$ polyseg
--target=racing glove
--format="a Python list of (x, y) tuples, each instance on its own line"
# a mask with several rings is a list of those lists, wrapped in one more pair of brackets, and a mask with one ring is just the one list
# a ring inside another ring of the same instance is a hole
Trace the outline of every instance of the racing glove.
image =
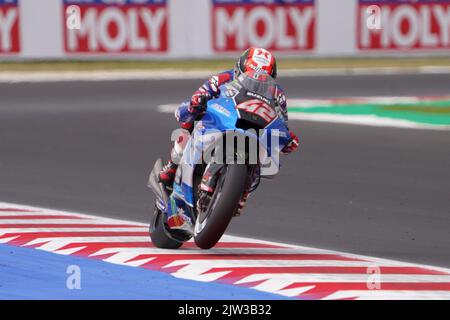
[(198, 91), (194, 93), (195, 94), (191, 97), (190, 104), (188, 110), (191, 114), (197, 114), (202, 112), (205, 111), (207, 102), (210, 98), (210, 94), (207, 92)]
[(299, 146), (299, 138), (291, 131), (289, 131), (290, 137), (290, 141), (281, 151), (281, 153), (286, 154), (288, 154), (296, 150)]

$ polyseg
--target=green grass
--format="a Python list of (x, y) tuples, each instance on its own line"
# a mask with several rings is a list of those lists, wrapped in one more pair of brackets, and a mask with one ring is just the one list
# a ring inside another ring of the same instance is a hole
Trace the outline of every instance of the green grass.
[[(0, 62), (0, 72), (59, 71), (77, 71), (100, 70), (166, 70), (170, 69), (183, 70), (221, 70), (231, 68), (236, 61), (232, 59), (215, 59), (213, 60), (184, 60), (140, 61), (136, 60), (130, 61), (118, 61), (114, 60), (100, 61), (25, 61), (27, 62), (6, 61)], [(314, 59), (310, 58), (300, 59), (289, 58), (285, 59), (279, 59), (278, 63), (280, 69), (324, 69), (343, 68), (347, 69), (358, 68), (379, 68), (388, 67), (415, 68), (423, 66), (450, 66), (450, 57), (438, 57), (434, 58), (366, 58)]]
[(362, 115), (372, 115), (378, 117), (413, 121), (419, 124), (436, 125), (441, 125), (450, 126), (450, 100), (444, 99), (435, 101), (423, 101), (415, 103), (397, 103), (389, 104), (365, 103), (344, 104), (332, 105), (327, 107), (321, 106), (306, 108), (297, 107), (293, 106), (289, 107), (289, 112), (307, 113), (314, 114), (328, 114), (353, 116)]

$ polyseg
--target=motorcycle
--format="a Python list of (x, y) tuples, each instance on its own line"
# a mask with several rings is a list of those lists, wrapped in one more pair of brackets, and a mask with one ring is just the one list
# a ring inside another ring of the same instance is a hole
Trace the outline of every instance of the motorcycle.
[[(280, 151), (289, 141), (289, 132), (280, 109), (273, 98), (276, 87), (275, 80), (265, 73), (253, 71), (242, 74), (233, 81), (220, 86), (220, 96), (207, 102), (200, 121), (196, 122), (191, 135), (185, 147), (181, 161), (178, 167), (172, 188), (168, 188), (158, 181), (158, 174), (162, 170), (163, 162), (161, 158), (156, 161), (149, 177), (148, 186), (156, 194), (156, 202), (149, 229), (152, 242), (157, 248), (176, 249), (193, 237), (197, 246), (203, 249), (212, 248), (220, 239), (226, 230), (232, 218), (240, 214), (240, 204), (245, 201), (247, 196), (257, 188), (262, 178), (272, 179), (278, 172)], [(183, 211), (191, 219), (192, 228), (173, 229), (168, 226), (166, 210), (174, 197), (183, 203)]]

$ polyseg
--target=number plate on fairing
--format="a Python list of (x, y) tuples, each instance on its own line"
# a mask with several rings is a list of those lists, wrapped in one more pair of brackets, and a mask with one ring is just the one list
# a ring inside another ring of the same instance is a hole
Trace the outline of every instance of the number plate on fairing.
[(236, 99), (236, 108), (238, 111), (241, 119), (254, 123), (257, 127), (264, 128), (275, 119), (276, 119), (278, 115), (275, 110), (272, 104), (271, 100), (265, 98), (251, 92), (247, 92), (244, 94), (240, 94)]

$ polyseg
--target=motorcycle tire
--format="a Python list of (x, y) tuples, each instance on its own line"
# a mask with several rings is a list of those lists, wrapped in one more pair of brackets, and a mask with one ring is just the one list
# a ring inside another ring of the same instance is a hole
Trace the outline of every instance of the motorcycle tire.
[(197, 246), (203, 249), (210, 249), (218, 242), (226, 230), (233, 216), (238, 208), (239, 202), (245, 190), (248, 171), (247, 166), (243, 164), (232, 164), (227, 166), (225, 171), (219, 179), (210, 203), (206, 212), (201, 212), (197, 218), (194, 230), (194, 240)]
[(155, 223), (155, 229), (150, 233), (150, 237), (152, 242), (154, 246), (158, 248), (169, 249), (177, 249), (182, 246), (183, 243), (175, 240), (169, 237), (166, 232), (164, 222), (164, 217), (162, 211), (161, 213), (156, 207), (155, 210), (158, 210), (158, 216)]

